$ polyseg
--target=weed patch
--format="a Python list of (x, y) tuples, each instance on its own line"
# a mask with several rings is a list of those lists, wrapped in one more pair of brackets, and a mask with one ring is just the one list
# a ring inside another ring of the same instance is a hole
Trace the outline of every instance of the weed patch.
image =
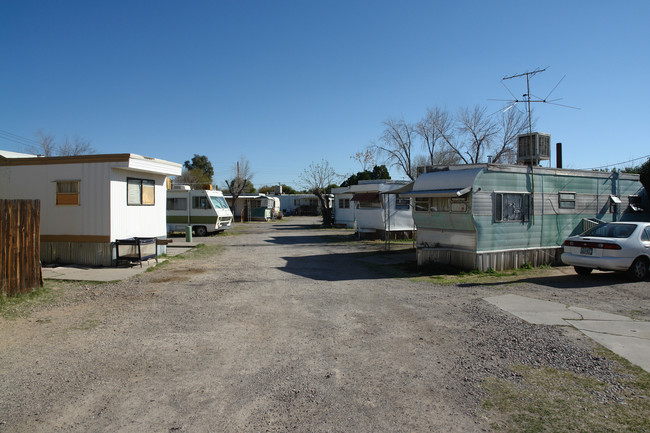
[(36, 306), (55, 302), (62, 294), (58, 289), (53, 286), (53, 283), (46, 281), (43, 287), (37, 289), (29, 293), (12, 296), (0, 295), (0, 316), (6, 319), (14, 319), (28, 315), (31, 310)]
[(528, 366), (517, 366), (512, 368), (520, 379), (513, 381), (492, 378), (484, 380), (483, 387), (488, 394), (483, 404), (494, 430), (511, 433), (518, 432), (646, 432), (650, 430), (650, 419), (647, 415), (649, 407), (650, 393), (648, 387), (650, 375), (644, 371), (628, 364), (621, 367), (621, 384), (606, 383), (593, 378), (551, 368), (535, 368)]

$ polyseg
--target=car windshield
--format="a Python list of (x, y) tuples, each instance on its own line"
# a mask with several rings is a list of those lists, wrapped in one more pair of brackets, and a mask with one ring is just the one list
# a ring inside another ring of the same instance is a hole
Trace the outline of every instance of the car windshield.
[(581, 236), (599, 237), (620, 238), (627, 238), (633, 233), (637, 226), (638, 225), (632, 224), (610, 224), (606, 223), (592, 228), (583, 233)]

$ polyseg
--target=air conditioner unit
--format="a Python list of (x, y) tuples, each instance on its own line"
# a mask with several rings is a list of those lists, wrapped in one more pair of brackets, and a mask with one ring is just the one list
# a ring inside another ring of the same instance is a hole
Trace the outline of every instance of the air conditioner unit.
[(536, 132), (531, 134), (523, 134), (518, 136), (518, 164), (534, 165), (538, 165), (541, 160), (550, 160), (551, 144), (551, 134), (538, 133)]

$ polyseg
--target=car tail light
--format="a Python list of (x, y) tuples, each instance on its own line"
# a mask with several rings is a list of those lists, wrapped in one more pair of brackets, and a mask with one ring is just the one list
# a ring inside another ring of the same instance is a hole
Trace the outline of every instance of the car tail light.
[(597, 249), (616, 250), (620, 250), (623, 248), (618, 244), (614, 243), (602, 242), (594, 242), (576, 241), (566, 240), (563, 245), (566, 246), (577, 247), (579, 248), (584, 247)]

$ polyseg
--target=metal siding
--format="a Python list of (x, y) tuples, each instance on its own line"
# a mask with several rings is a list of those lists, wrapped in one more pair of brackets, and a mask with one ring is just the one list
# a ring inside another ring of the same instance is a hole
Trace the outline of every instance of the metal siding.
[[(166, 193), (165, 180), (166, 176), (157, 174), (132, 172), (121, 169), (114, 169), (111, 173), (111, 180), (110, 184), (111, 198), (110, 202), (111, 240), (135, 237), (166, 237)], [(126, 181), (127, 177), (155, 180), (155, 206), (127, 206), (127, 190)]]
[[(109, 235), (109, 194), (108, 183), (110, 166), (114, 163), (80, 163), (76, 164), (34, 165), (2, 167), (2, 171), (7, 175), (9, 182), (0, 184), (0, 196), (4, 198), (37, 199), (41, 200), (41, 235)], [(80, 180), (79, 206), (56, 206), (56, 180)]]
[(70, 264), (76, 264), (94, 266), (112, 266), (112, 247), (110, 243), (93, 243), (59, 242), (41, 242), (41, 260), (45, 263)]
[(417, 242), (418, 248), (436, 247), (475, 251), (476, 249), (476, 232), (472, 231), (461, 231), (445, 229), (423, 229), (419, 227), (417, 229)]

